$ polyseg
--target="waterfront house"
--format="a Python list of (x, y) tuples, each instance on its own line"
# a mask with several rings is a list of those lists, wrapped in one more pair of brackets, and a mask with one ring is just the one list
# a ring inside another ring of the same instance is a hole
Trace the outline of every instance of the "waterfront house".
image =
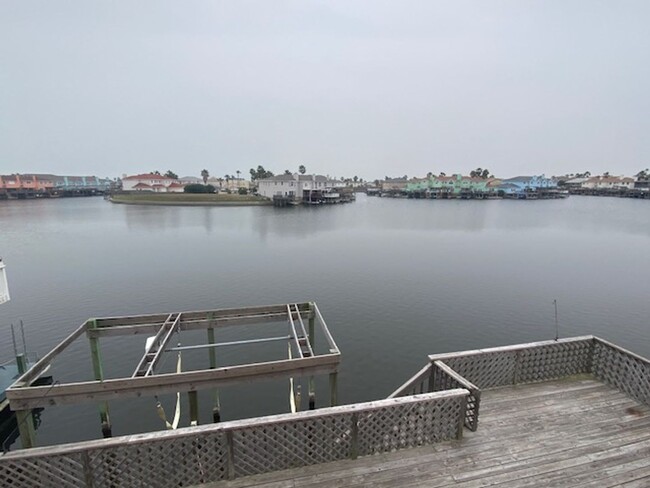
[(122, 187), (124, 191), (171, 193), (176, 192), (183, 192), (185, 185), (178, 181), (177, 179), (157, 174), (147, 173), (149, 174), (143, 174), (128, 176), (122, 178)]
[(596, 176), (588, 179), (582, 184), (582, 188), (598, 190), (609, 190), (632, 189), (635, 187), (635, 181), (633, 178), (621, 176)]
[(219, 190), (224, 191), (237, 192), (241, 188), (249, 190), (251, 185), (250, 181), (243, 178), (228, 178), (228, 179), (220, 177), (210, 177), (207, 183), (212, 185)]
[(494, 178), (483, 178), (464, 176), (460, 174), (455, 174), (450, 176), (432, 176), (427, 179), (414, 179), (409, 182), (406, 187), (407, 193), (418, 193), (427, 192), (437, 194), (447, 194), (451, 195), (470, 194), (479, 194), (483, 195), (496, 194), (498, 191), (498, 186), (501, 180)]
[(186, 176), (179, 178), (179, 182), (184, 185), (193, 184), (204, 184), (203, 179), (199, 177), (191, 176)]
[(109, 190), (111, 186), (111, 180), (107, 179), (102, 179), (95, 176), (61, 176), (49, 174), (14, 174), (10, 175), (0, 175), (0, 197), (5, 198), (28, 198), (54, 196), (65, 194), (93, 194)]
[(281, 174), (273, 177), (257, 180), (258, 194), (267, 198), (282, 197), (287, 198), (296, 202), (310, 201), (313, 193), (317, 192), (321, 195), (327, 193), (331, 193), (333, 189), (341, 188), (345, 186), (344, 182), (331, 179), (329, 177), (322, 175)]
[(544, 175), (540, 175), (536, 176), (519, 176), (511, 178), (503, 179), (498, 187), (500, 192), (501, 192), (505, 195), (522, 195), (533, 192), (537, 192), (541, 190), (553, 190), (557, 189), (557, 183), (554, 179), (545, 177)]
[(408, 183), (409, 183), (407, 178), (387, 178), (380, 182), (380, 187), (382, 192), (389, 192), (402, 191), (406, 190)]

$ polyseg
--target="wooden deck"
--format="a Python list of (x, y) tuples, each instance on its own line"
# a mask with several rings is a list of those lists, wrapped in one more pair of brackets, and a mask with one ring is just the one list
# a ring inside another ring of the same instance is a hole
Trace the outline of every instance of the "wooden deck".
[(589, 377), (585, 377), (483, 391), (478, 432), (465, 431), (463, 440), (363, 458), (353, 461), (342, 461), (204, 485), (211, 488), (229, 488), (252, 487), (260, 488), (399, 487), (454, 487), (471, 488), (487, 486), (514, 487), (650, 487), (650, 409), (629, 398), (617, 390)]

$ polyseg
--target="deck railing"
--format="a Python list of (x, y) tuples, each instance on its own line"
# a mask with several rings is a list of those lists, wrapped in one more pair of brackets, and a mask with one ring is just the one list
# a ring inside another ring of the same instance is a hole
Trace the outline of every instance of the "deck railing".
[(251, 475), (409, 448), (461, 437), (468, 393), (464, 388), (447, 391), (323, 409), (144, 434), (12, 452), (0, 457), (0, 485), (18, 488), (37, 487), (129, 487), (133, 486), (164, 487), (188, 486)]
[(389, 399), (429, 391), (443, 391), (449, 388), (463, 388), (469, 391), (465, 425), (469, 430), (476, 430), (478, 425), (481, 390), (485, 389), (559, 379), (580, 374), (591, 374), (598, 379), (613, 386), (639, 402), (650, 405), (650, 361), (609, 342), (593, 336), (572, 338), (452, 353), (429, 355), (429, 363), (392, 394)]

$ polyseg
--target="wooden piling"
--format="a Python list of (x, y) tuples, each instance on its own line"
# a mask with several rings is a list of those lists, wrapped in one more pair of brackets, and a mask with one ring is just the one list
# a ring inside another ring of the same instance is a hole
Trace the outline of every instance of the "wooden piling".
[(199, 421), (198, 393), (196, 390), (188, 392), (189, 405), (190, 419), (190, 425), (194, 426), (198, 425)]
[(336, 406), (337, 404), (338, 389), (337, 384), (337, 379), (338, 373), (334, 372), (329, 374), (330, 397), (330, 406)]
[[(30, 448), (35, 447), (36, 443), (35, 434), (33, 414), (31, 409), (26, 410), (20, 410), (16, 412), (16, 418), (19, 430), (21, 441), (23, 448)], [(23, 375), (27, 370), (27, 361), (24, 353), (16, 355), (17, 368), (20, 375)]]
[[(313, 302), (309, 302), (309, 311), (308, 324), (309, 332), (308, 330), (309, 340), (312, 350), (314, 350), (315, 344), (315, 317), (314, 306)], [(314, 377), (310, 376), (308, 380), (308, 390), (309, 410), (315, 410), (315, 384)]]
[[(212, 412), (213, 422), (216, 423), (220, 422), (221, 418), (220, 413), (220, 401), (218, 388), (215, 388), (213, 392), (213, 405)], [(209, 361), (210, 369), (216, 369), (216, 347), (212, 347), (208, 349), (209, 355)], [(214, 327), (207, 327), (208, 344), (215, 344), (215, 334)], [(206, 316), (211, 326), (212, 325), (213, 313), (209, 312)]]
[[(90, 345), (94, 376), (96, 381), (103, 381), (104, 378), (102, 364), (100, 347), (99, 346), (99, 338), (91, 336), (89, 340)], [(109, 407), (108, 402), (104, 401), (99, 404), (100, 417), (102, 432), (104, 438), (112, 437), (112, 427), (110, 422)], [(97, 323), (96, 319), (89, 320), (90, 329), (97, 329)]]

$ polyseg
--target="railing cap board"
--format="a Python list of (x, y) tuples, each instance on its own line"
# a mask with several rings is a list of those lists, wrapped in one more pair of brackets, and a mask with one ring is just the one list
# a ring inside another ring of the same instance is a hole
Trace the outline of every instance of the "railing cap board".
[(95, 449), (103, 449), (170, 439), (186, 437), (196, 437), (206, 434), (217, 434), (221, 432), (233, 431), (244, 428), (278, 424), (294, 421), (298, 421), (335, 416), (341, 414), (367, 412), (387, 407), (417, 403), (427, 403), (432, 401), (466, 397), (471, 393), (465, 389), (453, 389), (443, 391), (396, 398), (319, 409), (300, 412), (224, 422), (217, 424), (202, 425), (171, 430), (129, 435), (96, 440), (42, 447), (10, 452), (0, 456), (0, 463), (21, 459), (25, 459), (42, 456), (51, 456), (77, 453)]
[(650, 360), (640, 355), (626, 349), (602, 338), (594, 336), (594, 340), (617, 350), (632, 357), (641, 361), (647, 364), (650, 364)]
[(444, 353), (429, 355), (429, 361), (433, 362), (437, 360), (445, 360), (462, 357), (491, 353), (508, 352), (512, 352), (520, 350), (536, 348), (556, 344), (562, 344), (594, 340), (595, 336), (591, 335), (587, 335), (585, 336), (581, 336), (569, 338), (565, 338), (556, 340), (551, 340), (512, 345), (481, 349), (469, 350), (450, 353)]
[(454, 370), (442, 361), (437, 360), (434, 363), (437, 367), (453, 378), (472, 392), (477, 392), (481, 390), (474, 384), (459, 374)]
[(429, 376), (431, 372), (432, 367), (431, 363), (428, 363), (415, 374), (404, 383), (387, 398), (394, 398), (399, 396), (413, 388), (418, 382), (423, 380)]

